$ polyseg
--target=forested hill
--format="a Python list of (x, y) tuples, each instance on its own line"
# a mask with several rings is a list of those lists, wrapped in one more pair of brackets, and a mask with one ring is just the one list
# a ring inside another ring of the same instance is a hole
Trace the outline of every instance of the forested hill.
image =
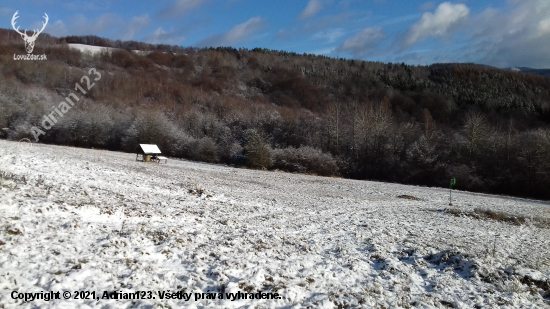
[[(133, 150), (137, 143), (156, 143), (167, 155), (196, 160), (249, 166), (256, 168), (447, 187), (450, 177), (457, 177), (457, 189), (518, 195), (550, 199), (550, 77), (472, 64), (439, 64), (420, 66), (342, 59), (257, 48), (252, 50), (229, 48), (202, 49), (109, 40), (92, 36), (56, 38), (42, 33), (33, 54), (47, 54), (48, 61), (14, 61), (14, 54), (26, 54), (21, 37), (11, 30), (0, 30), (0, 137), (15, 140), (31, 137), (31, 126), (39, 126), (45, 115), (75, 89), (75, 84), (94, 67), (103, 76), (83, 98), (40, 138), (40, 142), (128, 151)], [(108, 52), (91, 55), (69, 48), (68, 43), (91, 44), (113, 48)]]

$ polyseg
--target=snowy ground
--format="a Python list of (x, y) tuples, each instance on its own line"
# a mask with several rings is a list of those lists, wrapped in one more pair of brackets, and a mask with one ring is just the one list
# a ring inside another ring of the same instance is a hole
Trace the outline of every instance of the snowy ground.
[(88, 52), (92, 54), (93, 55), (97, 53), (100, 53), (104, 51), (108, 51), (110, 52), (115, 49), (114, 48), (95, 46), (94, 46), (82, 44), (70, 43), (72, 44), (68, 44), (70, 48), (76, 49), (84, 53)]
[[(117, 48), (105, 47), (104, 47), (89, 45), (73, 43), (69, 43), (71, 44), (68, 44), (70, 48), (76, 49), (83, 53), (89, 53), (93, 55), (106, 51), (110, 53), (115, 50), (121, 50)], [(133, 52), (143, 56), (146, 56), (152, 52), (149, 51), (133, 50)]]
[[(550, 204), (545, 202), (454, 191), (455, 206), (448, 206), (448, 190), (383, 183), (249, 170), (170, 159), (167, 165), (137, 162), (132, 154), (44, 145), (20, 148), (17, 143), (0, 140), (0, 308), (180, 308), (401, 308), (490, 308), (494, 307), (541, 308), (550, 306), (548, 279), (550, 275), (550, 229), (536, 222), (550, 218)], [(155, 300), (36, 300), (24, 303), (11, 298), (11, 292), (76, 291), (152, 291)], [(278, 300), (159, 300), (158, 291), (191, 293), (253, 291), (277, 292), (283, 297)], [(450, 208), (470, 211), (477, 207), (533, 219), (520, 225), (453, 215), (444, 210)], [(421, 200), (397, 198), (408, 194)]]

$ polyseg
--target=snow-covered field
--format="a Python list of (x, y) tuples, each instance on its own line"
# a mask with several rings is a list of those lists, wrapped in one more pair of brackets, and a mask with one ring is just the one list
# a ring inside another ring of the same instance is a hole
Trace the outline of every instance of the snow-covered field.
[[(548, 279), (550, 275), (550, 228), (539, 223), (550, 218), (550, 204), (545, 202), (454, 191), (454, 206), (448, 206), (448, 190), (444, 189), (240, 169), (170, 159), (167, 165), (137, 162), (133, 154), (44, 145), (19, 148), (17, 143), (0, 140), (0, 308), (279, 308), (453, 308), (542, 308), (550, 306)], [(12, 291), (23, 292), (94, 291), (101, 296), (104, 291), (152, 291), (155, 300), (37, 300), (26, 302), (11, 299)], [(252, 291), (277, 292), (283, 297), (277, 300), (236, 300), (220, 299), (160, 300), (158, 291), (191, 293)], [(475, 208), (482, 208), (533, 219), (520, 225), (494, 220), (452, 215), (444, 209), (471, 211)], [(420, 200), (398, 198), (408, 194)]]
[(69, 47), (80, 51), (83, 53), (89, 52), (93, 55), (97, 53), (102, 53), (100, 52), (106, 51), (111, 52), (114, 48), (95, 46), (94, 46), (82, 44), (70, 43), (72, 44), (68, 44)]
[[(71, 48), (76, 49), (83, 53), (89, 53), (93, 55), (106, 51), (110, 53), (114, 50), (121, 50), (117, 48), (105, 47), (104, 47), (89, 45), (73, 43), (71, 43), (67, 45)], [(151, 52), (147, 51), (134, 50), (133, 52), (134, 52), (141, 55), (147, 55)]]

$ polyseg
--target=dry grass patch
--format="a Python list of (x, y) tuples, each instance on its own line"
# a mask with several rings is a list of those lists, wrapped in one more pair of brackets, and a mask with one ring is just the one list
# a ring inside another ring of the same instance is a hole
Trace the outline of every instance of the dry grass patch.
[(414, 196), (408, 195), (399, 195), (398, 198), (408, 199), (411, 200), (420, 201), (421, 199)]
[(445, 212), (453, 215), (458, 217), (465, 216), (470, 217), (481, 220), (493, 220), (501, 222), (504, 222), (519, 226), (520, 225), (524, 225), (530, 222), (534, 225), (540, 228), (550, 228), (550, 219), (542, 218), (529, 218), (524, 216), (518, 215), (514, 215), (502, 212), (495, 211), (486, 209), (477, 208), (470, 212), (461, 210), (459, 209), (453, 208), (451, 209), (445, 209)]

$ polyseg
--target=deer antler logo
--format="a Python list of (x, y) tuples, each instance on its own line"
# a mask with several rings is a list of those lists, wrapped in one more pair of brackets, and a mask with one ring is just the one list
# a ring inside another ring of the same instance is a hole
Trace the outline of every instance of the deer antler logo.
[(43, 31), (47, 24), (49, 19), (48, 15), (45, 12), (45, 22), (41, 22), (43, 23), (43, 27), (40, 31), (36, 30), (32, 30), (34, 31), (33, 35), (29, 37), (26, 33), (26, 28), (24, 32), (20, 32), (19, 29), (19, 25), (16, 29), (16, 24), (15, 20), (20, 17), (18, 15), (17, 17), (18, 12), (17, 10), (13, 16), (11, 23), (14, 30), (21, 35), (21, 36), (25, 42), (25, 47), (27, 51), (28, 54), (32, 53), (35, 45), (35, 42), (39, 34)]

